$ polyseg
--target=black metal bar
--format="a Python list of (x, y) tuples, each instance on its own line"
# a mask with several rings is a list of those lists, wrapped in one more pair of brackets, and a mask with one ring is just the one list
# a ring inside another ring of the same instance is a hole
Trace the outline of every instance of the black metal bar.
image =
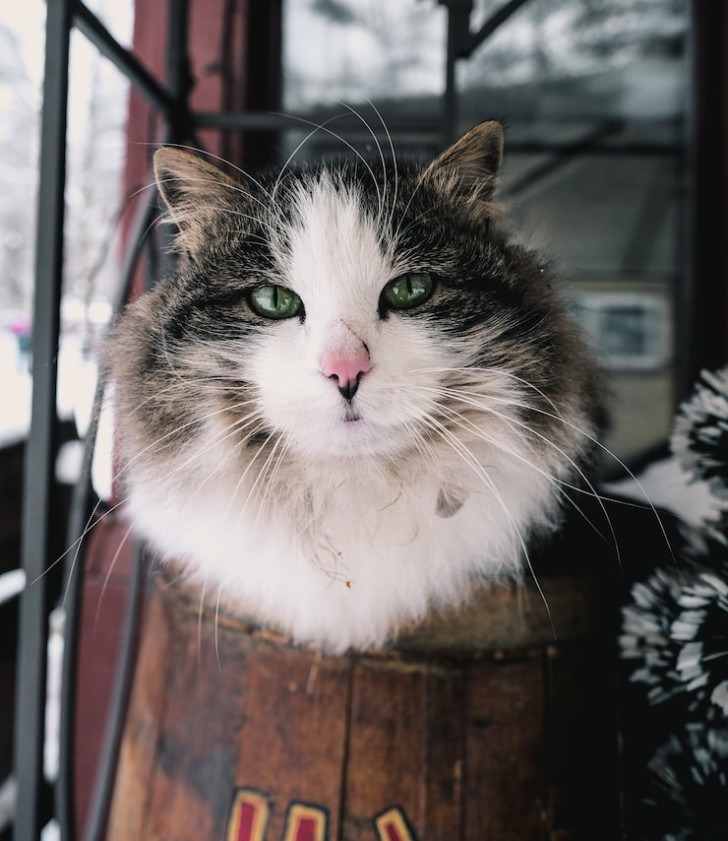
[[(238, 74), (233, 57), (236, 51), (236, 45), (228, 40), (226, 71), (231, 74), (231, 81), (226, 90), (226, 105), (228, 110), (249, 111), (277, 111), (281, 109), (283, 71), (281, 56), (283, 32), (282, 18), (284, 0), (269, 0), (265, 3), (247, 3), (247, 33), (243, 49), (244, 63), (242, 69), (244, 82), (234, 85), (232, 81)], [(225, 151), (233, 155), (231, 159), (251, 170), (262, 170), (276, 163), (280, 146), (280, 135), (275, 131), (248, 133), (236, 143), (231, 135), (223, 139)]]
[(152, 105), (163, 113), (168, 114), (173, 109), (174, 97), (142, 64), (132, 53), (117, 42), (109, 33), (101, 22), (80, 0), (73, 3), (73, 22), (77, 29), (84, 34), (89, 41), (124, 74), (140, 93), (146, 97)]
[(43, 789), (42, 769), (49, 599), (45, 574), (50, 555), (57, 425), (57, 357), (60, 323), (60, 305), (62, 281), (65, 167), (67, 116), (69, 45), (72, 0), (56, 0), (47, 4), (47, 15), (41, 139), (33, 328), (33, 390), (30, 434), (25, 463), (22, 532), (22, 559), (27, 581), (20, 604), (17, 693), (14, 760), (18, 791), (14, 841), (38, 841), (42, 818), (41, 800)]
[(463, 44), (470, 35), (469, 22), (473, 4), (471, 0), (440, 0), (447, 7), (448, 13), (445, 77), (445, 88), (443, 96), (443, 137), (444, 145), (448, 145), (454, 141), (457, 132), (458, 112), (457, 108), (458, 104), (456, 72), (456, 63), (460, 55)]
[(168, 8), (166, 63), (166, 81), (172, 96), (172, 109), (167, 115), (169, 141), (178, 143), (190, 139), (194, 133), (188, 98), (193, 83), (187, 47), (188, 37), (189, 5), (187, 0), (170, 0)]
[[(598, 156), (673, 157), (681, 154), (683, 150), (682, 144), (678, 142), (645, 142), (623, 141), (615, 143), (601, 142), (608, 139), (608, 135), (603, 138), (598, 137), (599, 142), (594, 143), (589, 149), (578, 153)], [(570, 143), (508, 140), (508, 154), (525, 154), (534, 155), (543, 154), (562, 157), (574, 154), (574, 144)], [(577, 141), (577, 148), (581, 147), (582, 141)], [(624, 124), (625, 131), (628, 126)]]
[(188, 0), (171, 0), (168, 7), (168, 19), (166, 65), (166, 79), (173, 96), (177, 99), (185, 97), (191, 89), (192, 80), (187, 49), (188, 35), (189, 7)]
[(591, 154), (598, 149), (605, 139), (616, 136), (623, 131), (623, 121), (616, 120), (614, 121), (607, 121), (585, 136), (570, 144), (565, 144), (549, 159), (526, 173), (508, 188), (507, 193), (508, 197), (514, 197), (531, 187), (540, 180), (564, 167), (573, 163), (586, 154)]
[(443, 109), (444, 139), (447, 145), (455, 139), (458, 118), (457, 105), (458, 100), (456, 78), (456, 64), (459, 59), (468, 58), (477, 47), (489, 37), (523, 5), (531, 0), (510, 0), (504, 6), (489, 17), (476, 33), (470, 31), (470, 17), (473, 6), (472, 0), (440, 0), (441, 4), (447, 7), (448, 15), (445, 78), (445, 90), (443, 96)]
[(119, 647), (120, 654), (111, 695), (111, 703), (107, 718), (107, 726), (101, 751), (101, 762), (97, 772), (87, 825), (83, 834), (84, 841), (103, 841), (116, 777), (119, 752), (123, 735), (136, 655), (140, 620), (144, 594), (144, 548), (138, 543), (135, 548), (132, 577), (128, 590), (122, 634)]
[[(70, 514), (67, 544), (71, 550), (66, 558), (64, 574), (64, 603), (65, 613), (63, 675), (61, 685), (61, 721), (59, 741), (59, 771), (55, 794), (56, 815), (62, 841), (73, 841), (76, 837), (75, 825), (74, 770), (75, 695), (78, 653), (77, 646), (80, 621), (81, 593), (84, 566), (86, 535), (93, 497), (91, 472), (99, 418), (107, 385), (105, 371), (100, 370), (94, 398), (91, 424), (84, 442), (84, 460), (80, 479), (74, 491), (73, 502)], [(135, 271), (140, 259), (143, 246), (157, 213), (155, 193), (150, 190), (144, 197), (143, 202), (138, 208), (120, 273), (121, 280), (109, 327), (113, 328), (130, 296)]]
[(468, 58), (478, 46), (489, 37), (522, 6), (531, 0), (509, 0), (502, 8), (495, 12), (488, 18), (477, 32), (470, 35), (464, 42), (460, 48), (457, 55), (458, 58)]
[(728, 248), (728, 127), (725, 119), (728, 96), (728, 6), (724, 3), (706, 3), (692, 0), (693, 51), (691, 115), (687, 149), (689, 212), (686, 235), (686, 262), (683, 285), (680, 291), (678, 400), (687, 399), (702, 369), (718, 369), (728, 362)]
[[(200, 129), (214, 129), (232, 131), (295, 131), (303, 128), (309, 130), (316, 121), (311, 115), (283, 114), (256, 112), (193, 112), (191, 119), (194, 127)], [(387, 118), (387, 129), (389, 134), (405, 133), (416, 135), (420, 133), (436, 133), (441, 131), (441, 122), (436, 118), (419, 120), (399, 119), (395, 116)], [(337, 126), (352, 126), (352, 133), (360, 133), (364, 136), (371, 137), (371, 132), (361, 128), (361, 120), (343, 113), (337, 120)], [(330, 114), (320, 116), (321, 123), (330, 118)], [(386, 135), (382, 130), (382, 137), (386, 139)]]

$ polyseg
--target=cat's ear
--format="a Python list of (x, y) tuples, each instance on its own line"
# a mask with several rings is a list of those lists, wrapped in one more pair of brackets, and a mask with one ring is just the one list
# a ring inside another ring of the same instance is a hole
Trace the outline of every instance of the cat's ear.
[(503, 156), (503, 128), (499, 122), (489, 121), (477, 125), (436, 158), (425, 172), (425, 177), (431, 179), (443, 189), (453, 192), (475, 209), (481, 204), (490, 200), (494, 192)]
[(153, 163), (157, 186), (168, 209), (172, 221), (177, 225), (179, 232), (178, 245), (193, 256), (214, 232), (215, 222), (226, 209), (232, 206), (232, 199), (245, 191), (239, 184), (216, 167), (191, 153), (172, 147), (162, 147), (155, 152)]

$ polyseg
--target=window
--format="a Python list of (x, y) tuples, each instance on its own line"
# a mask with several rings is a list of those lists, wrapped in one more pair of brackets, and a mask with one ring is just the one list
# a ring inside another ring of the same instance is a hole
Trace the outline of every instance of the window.
[[(674, 0), (526, 0), (465, 58), (456, 61), (452, 94), (456, 108), (448, 110), (447, 71), (448, 6), (463, 8), (463, 3), (406, 0), (393, 4), (383, 0), (286, 0), (284, 24), (284, 109), (317, 124), (339, 115), (299, 151), (311, 157), (338, 145), (333, 133), (367, 142), (363, 118), (381, 135), (373, 105), (390, 130), (398, 150), (414, 149), (430, 155), (446, 144), (448, 116), (454, 117), (453, 138), (482, 119), (499, 118), (506, 126), (506, 151), (500, 194), (520, 238), (545, 253), (557, 269), (575, 313), (605, 367), (610, 392), (613, 429), (604, 443), (625, 461), (635, 460), (667, 439), (677, 403), (675, 305), (683, 282), (684, 260), (685, 125), (688, 100), (688, 5)], [(468, 29), (475, 34), (505, 5), (501, 0), (478, 0), (472, 4)], [(310, 131), (309, 125), (288, 142), (293, 149)]]

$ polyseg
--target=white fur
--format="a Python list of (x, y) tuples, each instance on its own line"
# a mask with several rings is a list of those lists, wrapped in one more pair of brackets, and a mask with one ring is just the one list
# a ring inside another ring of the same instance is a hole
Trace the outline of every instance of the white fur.
[[(280, 272), (305, 303), (305, 322), (295, 318), (271, 324), (257, 340), (252, 379), (258, 384), (258, 405), (267, 426), (281, 434), (277, 444), (261, 453), (247, 470), (242, 466), (220, 412), (206, 417), (206, 434), (164, 471), (134, 459), (129, 466), (131, 513), (137, 526), (164, 555), (178, 560), (212, 599), (277, 626), (297, 639), (334, 651), (382, 644), (405, 622), (421, 618), (430, 607), (454, 604), (466, 596), (473, 576), (498, 577), (520, 573), (528, 530), (551, 519), (557, 492), (542, 457), (527, 447), (521, 427), (506, 417), (508, 400), (519, 396), (515, 381), (506, 374), (482, 374), (478, 382), (479, 401), (493, 409), (483, 414), (482, 429), (461, 429), (455, 442), (426, 428), (443, 370), (467, 365), (468, 348), (454, 340), (433, 342), (418, 319), (395, 313), (381, 320), (377, 307), (383, 286), (407, 268), (396, 264), (378, 238), (376, 221), (363, 217), (355, 200), (324, 178), (311, 194), (301, 193), (289, 251), (281, 259)], [(359, 420), (348, 421), (346, 405), (335, 384), (318, 370), (322, 353), (346, 350), (358, 341), (366, 345), (372, 362), (353, 401)], [(463, 505), (450, 517), (437, 516), (438, 498), (444, 489)]]

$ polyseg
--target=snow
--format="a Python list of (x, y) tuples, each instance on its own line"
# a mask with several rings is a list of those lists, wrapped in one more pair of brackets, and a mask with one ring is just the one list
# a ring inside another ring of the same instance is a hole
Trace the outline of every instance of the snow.
[(620, 494), (634, 499), (643, 504), (648, 501), (656, 507), (666, 509), (694, 528), (699, 528), (704, 525), (705, 521), (718, 519), (721, 509), (720, 502), (710, 491), (707, 483), (694, 481), (682, 468), (676, 458), (669, 457), (650, 464), (639, 476), (621, 481), (602, 485), (600, 491)]
[(8, 330), (0, 330), (0, 388), (4, 397), (0, 407), (0, 446), (8, 446), (23, 440), (26, 436), (29, 428), (31, 400), (31, 379), (26, 366), (21, 360), (16, 337)]
[[(0, 328), (0, 392), (5, 397), (0, 404), (0, 447), (7, 447), (25, 440), (30, 430), (32, 395), (32, 378), (27, 360), (23, 358), (16, 335), (10, 329)], [(80, 335), (72, 334), (62, 338), (59, 348), (57, 402), (59, 418), (74, 421), (79, 434), (82, 438), (88, 430), (96, 385), (97, 367), (93, 359), (84, 350)], [(104, 412), (101, 419), (93, 471), (94, 486), (99, 496), (109, 497), (111, 483), (111, 445), (113, 433), (109, 413)], [(81, 462), (78, 443), (72, 442), (60, 452), (57, 467), (60, 480), (71, 485), (78, 479)]]

